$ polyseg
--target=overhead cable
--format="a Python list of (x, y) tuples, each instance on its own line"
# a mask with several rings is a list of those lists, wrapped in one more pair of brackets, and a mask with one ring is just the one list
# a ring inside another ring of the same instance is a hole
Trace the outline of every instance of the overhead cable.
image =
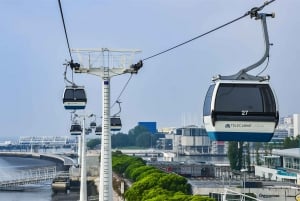
[(64, 31), (67, 43), (69, 53), (71, 61), (73, 60), (71, 52), (70, 44), (69, 43), (68, 36), (65, 24), (65, 22), (62, 9), (61, 2), (62, 1), (58, 0), (60, 11), (61, 16), (64, 29)]
[(267, 5), (275, 1), (276, 0), (272, 0), (270, 1), (265, 2), (262, 6), (253, 8), (249, 11), (247, 12), (243, 15), (235, 19), (224, 24), (209, 31), (195, 37), (179, 44), (170, 48), (153, 55), (142, 59), (142, 61), (146, 61), (147, 60), (155, 57), (170, 51), (184, 45), (202, 37), (211, 33), (222, 28), (231, 24), (249, 15), (251, 15), (252, 18), (254, 13), (261, 10)]

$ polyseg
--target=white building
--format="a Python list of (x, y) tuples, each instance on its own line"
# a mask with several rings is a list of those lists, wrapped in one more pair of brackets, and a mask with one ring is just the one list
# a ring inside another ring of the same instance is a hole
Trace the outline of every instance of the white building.
[(297, 137), (300, 133), (300, 114), (294, 114), (293, 117), (293, 121), (294, 135), (292, 136)]
[(227, 151), (226, 147), (226, 143), (222, 142), (219, 142), (211, 141), (205, 129), (206, 128), (200, 128), (196, 126), (192, 125), (193, 126), (188, 126), (180, 128), (177, 128), (175, 132), (173, 134), (173, 151), (179, 153), (177, 154), (192, 155), (200, 155), (221, 154), (225, 154)]
[(300, 148), (292, 148), (294, 149), (289, 149), (279, 150), (277, 149), (273, 150), (273, 155), (271, 156), (265, 156), (264, 159), (264, 164), (261, 166), (255, 166), (255, 175), (263, 178), (272, 180), (277, 181), (288, 181), (300, 185)]

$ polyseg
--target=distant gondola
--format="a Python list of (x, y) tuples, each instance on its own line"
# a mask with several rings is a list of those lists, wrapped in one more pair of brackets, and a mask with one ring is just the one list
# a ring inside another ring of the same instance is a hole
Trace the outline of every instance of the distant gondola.
[(97, 125), (96, 122), (92, 121), (90, 124), (90, 128), (92, 128), (92, 129), (96, 128)]
[(110, 130), (113, 131), (120, 131), (122, 127), (122, 125), (120, 117), (116, 116), (112, 116), (114, 117), (111, 117), (110, 122), (111, 120), (111, 126)]
[(101, 126), (97, 126), (95, 130), (95, 135), (102, 135), (102, 127)]
[(75, 123), (71, 125), (70, 131), (71, 135), (81, 135), (82, 131), (82, 128), (80, 124)]

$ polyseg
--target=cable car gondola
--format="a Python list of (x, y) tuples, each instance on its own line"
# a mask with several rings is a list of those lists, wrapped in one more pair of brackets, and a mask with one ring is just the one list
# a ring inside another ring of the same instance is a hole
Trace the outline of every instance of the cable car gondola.
[(73, 85), (74, 86), (66, 86), (64, 93), (63, 100), (64, 108), (67, 110), (72, 110), (85, 109), (85, 108), (87, 101), (86, 94), (84, 88), (85, 87), (81, 87)]
[(269, 84), (269, 76), (255, 76), (247, 74), (247, 72), (261, 65), (269, 56), (269, 45), (270, 47), (266, 23), (266, 17), (274, 15), (262, 13), (262, 14), (257, 13), (258, 9), (251, 9), (251, 16), (261, 20), (263, 28), (265, 41), (265, 53), (259, 61), (252, 65), (239, 71), (237, 74), (229, 76), (219, 76), (213, 79), (214, 83), (208, 89), (204, 103), (203, 112), (203, 117), (204, 125), (209, 136), (212, 140), (223, 141), (242, 141), (265, 142), (270, 141), (273, 135), (279, 119), (278, 104), (274, 93)]
[(111, 126), (110, 130), (113, 131), (120, 131), (122, 127), (122, 125), (120, 117), (116, 116), (112, 116), (114, 117), (111, 117), (110, 122), (111, 120)]
[(82, 129), (80, 125), (81, 124), (74, 123), (76, 124), (72, 124), (70, 130), (71, 135), (81, 135), (82, 131)]
[(97, 126), (95, 130), (95, 135), (102, 135), (102, 126)]
[(96, 129), (97, 124), (96, 126), (96, 122), (92, 121), (90, 124), (90, 128), (94, 129), (95, 127)]
[(204, 117), (204, 124), (208, 134), (212, 140), (223, 141), (248, 141), (267, 142), (271, 140), (276, 126), (277, 126), (279, 116), (278, 111), (276, 98), (270, 86), (268, 81), (230, 80), (218, 80), (209, 87), (205, 100), (203, 113)]
[(92, 129), (90, 128), (86, 128), (85, 130), (85, 134), (88, 135), (91, 133), (92, 133)]

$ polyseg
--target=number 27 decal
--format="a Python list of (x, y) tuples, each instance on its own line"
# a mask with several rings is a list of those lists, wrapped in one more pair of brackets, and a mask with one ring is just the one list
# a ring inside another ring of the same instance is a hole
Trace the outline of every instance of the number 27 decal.
[(248, 110), (242, 110), (241, 113), (242, 116), (244, 116), (248, 115)]

